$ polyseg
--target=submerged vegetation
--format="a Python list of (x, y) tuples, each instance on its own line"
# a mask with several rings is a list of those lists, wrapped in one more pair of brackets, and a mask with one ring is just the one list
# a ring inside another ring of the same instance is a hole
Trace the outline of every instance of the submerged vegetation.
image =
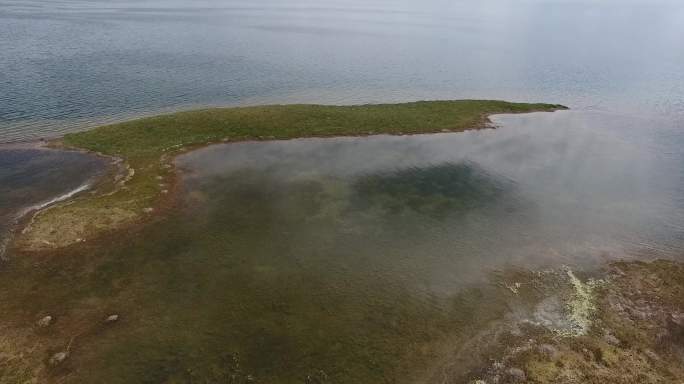
[(398, 214), (408, 210), (436, 218), (442, 218), (454, 213), (492, 204), (503, 194), (512, 188), (507, 179), (494, 177), (473, 163), (447, 163), (426, 167), (415, 167), (377, 174), (369, 174), (359, 178), (354, 185), (354, 201), (357, 208), (366, 210), (377, 207), (392, 214)]
[[(447, 227), (448, 235), (434, 234), (439, 228), (414, 219), (464, 216), (509, 206), (499, 200), (516, 191), (516, 184), (470, 164), (440, 163), (422, 167), (379, 172), (348, 179), (297, 171), (297, 177), (242, 168), (209, 176), (191, 172), (182, 186), (184, 203), (152, 225), (47, 252), (19, 252), (0, 269), (4, 287), (0, 292), (0, 332), (0, 383), (290, 383), (297, 384), (411, 382), (579, 384), (583, 383), (668, 383), (684, 376), (679, 363), (684, 356), (684, 266), (671, 262), (613, 264), (604, 272), (562, 268), (537, 271), (510, 269), (492, 273), (485, 263), (468, 268), (469, 249), (452, 251), (459, 234), (458, 227)], [(98, 131), (67, 137), (66, 143), (126, 159), (125, 175), (107, 190), (49, 211), (32, 225), (39, 228), (44, 219), (72, 212), (71, 219), (98, 226), (97, 218), (78, 213), (129, 211), (132, 218), (154, 203), (163, 188), (171, 188), (170, 156), (191, 145), (172, 145), (173, 149), (136, 149), (98, 148)], [(75, 142), (94, 135), (91, 144)], [(445, 225), (448, 220), (426, 220)]]
[(104, 231), (120, 227), (153, 211), (161, 195), (168, 193), (174, 182), (174, 174), (171, 162), (174, 155), (196, 146), (225, 141), (237, 141), (267, 139), (290, 139), (299, 137), (386, 134), (411, 134), (484, 128), (488, 123), (487, 115), (502, 113), (519, 113), (565, 109), (562, 105), (544, 104), (512, 103), (501, 101), (462, 100), (458, 101), (430, 101), (398, 104), (347, 106), (297, 105), (283, 105), (201, 110), (147, 118), (103, 127), (85, 132), (65, 135), (63, 145), (95, 152), (123, 160), (122, 173), (115, 183), (104, 184), (99, 192), (40, 213), (17, 241), (18, 247), (31, 250), (60, 247), (82, 241)]
[[(396, 220), (411, 211), (435, 217), (449, 213), (461, 214), (485, 206), (512, 189), (508, 182), (470, 164), (443, 164), (394, 172), (367, 175), (345, 186), (339, 180), (273, 179), (260, 172), (229, 175), (219, 181), (193, 183), (186, 192), (188, 206), (164, 216), (162, 221), (122, 235), (107, 236), (72, 247), (58, 247), (140, 218), (148, 208), (157, 208), (160, 194), (173, 188), (173, 155), (209, 142), (333, 135), (451, 131), (485, 126), (487, 113), (555, 109), (559, 106), (466, 101), (354, 107), (286, 106), (200, 111), (140, 120), (67, 136), (64, 144), (119, 158), (121, 175), (99, 191), (38, 215), (21, 241), (29, 249), (56, 248), (44, 253), (27, 253), (10, 261), (0, 272), (6, 287), (0, 294), (2, 342), (0, 346), (0, 382), (215, 383), (363, 383), (420, 381), (453, 345), (461, 345), (489, 323), (507, 315), (510, 289), (494, 284), (465, 283), (460, 291), (439, 292), (429, 288), (434, 266), (456, 270), (458, 261), (428, 248), (415, 247), (426, 229)], [(386, 228), (357, 211), (370, 211), (400, 224)]]
[[(64, 383), (352, 383), (409, 382), (440, 357), (442, 347), (465, 331), (497, 318), (507, 309), (496, 286), (473, 286), (452, 295), (429, 293), (422, 286), (432, 271), (423, 265), (429, 257), (440, 258), (440, 253), (416, 252), (416, 231), (382, 227), (345, 205), (349, 190), (326, 178), (277, 178), (264, 173), (243, 171), (207, 180), (200, 178), (184, 184), (186, 204), (157, 223), (121, 237), (88, 242), (72, 247), (14, 258), (0, 274), (7, 286), (0, 294), (0, 305), (4, 310), (0, 324), (12, 324), (4, 333), (17, 339), (12, 345), (0, 346), (0, 379)], [(52, 319), (44, 327), (32, 326), (48, 316)], [(114, 324), (105, 321), (112, 313), (121, 317)], [(49, 363), (53, 356), (66, 356), (58, 363)], [(24, 352), (24, 359), (14, 358), (17, 350)], [(403, 202), (401, 194), (394, 190), (394, 197)], [(339, 206), (339, 211), (329, 212), (329, 208)]]

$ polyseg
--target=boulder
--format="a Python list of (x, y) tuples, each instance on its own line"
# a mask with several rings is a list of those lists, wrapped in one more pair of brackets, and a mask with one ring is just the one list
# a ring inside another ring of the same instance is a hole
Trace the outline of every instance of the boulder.
[(53, 317), (49, 315), (46, 316), (37, 321), (36, 325), (41, 328), (43, 328), (47, 327), (51, 325), (53, 321)]
[(550, 344), (541, 344), (539, 347), (539, 351), (543, 356), (549, 360), (555, 360), (557, 357), (559, 353), (557, 349), (557, 348)]
[(524, 383), (526, 380), (526, 375), (524, 371), (522, 369), (518, 368), (509, 368), (506, 372), (509, 381), (513, 383)]
[(680, 313), (671, 313), (667, 320), (667, 330), (671, 336), (671, 341), (677, 344), (684, 345), (684, 314)]
[(52, 366), (56, 366), (62, 363), (68, 358), (69, 354), (66, 350), (61, 352), (55, 353), (49, 360), (49, 364)]
[(603, 338), (605, 342), (611, 345), (616, 346), (620, 345), (621, 341), (610, 332), (606, 331), (603, 337)]

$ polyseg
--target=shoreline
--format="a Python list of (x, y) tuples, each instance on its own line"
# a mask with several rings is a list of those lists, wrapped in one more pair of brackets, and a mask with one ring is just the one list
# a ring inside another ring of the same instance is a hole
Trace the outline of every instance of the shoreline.
[(0, 238), (0, 261), (7, 261), (10, 259), (5, 255), (17, 231), (21, 232), (30, 227), (31, 222), (37, 213), (43, 210), (47, 209), (60, 203), (66, 202), (91, 189), (96, 182), (89, 180), (72, 190), (50, 199), (22, 208), (10, 217), (11, 223), (8, 225), (7, 230)]
[(5, 217), (10, 221), (4, 233), (0, 233), (0, 262), (9, 261), (9, 251), (15, 249), (13, 240), (30, 226), (36, 215), (42, 212), (64, 204), (68, 204), (75, 199), (81, 198), (88, 193), (95, 193), (100, 186), (106, 183), (115, 172), (115, 160), (108, 156), (76, 148), (67, 148), (54, 144), (58, 139), (54, 141), (38, 140), (0, 144), (0, 150), (12, 151), (16, 150), (25, 151), (52, 151), (64, 153), (72, 152), (102, 159), (103, 163), (101, 171), (84, 181), (73, 189), (28, 205), (20, 207)]
[[(52, 205), (33, 214), (29, 225), (23, 227), (9, 247), (21, 251), (41, 251), (69, 246), (103, 234), (152, 220), (165, 202), (175, 200), (179, 174), (172, 161), (181, 154), (213, 144), (236, 142), (296, 139), (300, 138), (359, 137), (382, 134), (397, 135), (462, 131), (495, 128), (488, 116), (497, 114), (547, 112), (569, 109), (559, 104), (532, 104), (482, 100), (457, 100), (453, 101), (425, 101), (397, 104), (373, 104), (354, 106), (302, 105), (303, 104), (204, 109), (145, 118), (66, 135), (61, 138), (24, 145), (36, 145), (54, 149), (79, 151), (107, 158), (118, 170), (111, 176), (105, 175), (88, 196), (78, 196)], [(57, 237), (53, 228), (62, 228)]]

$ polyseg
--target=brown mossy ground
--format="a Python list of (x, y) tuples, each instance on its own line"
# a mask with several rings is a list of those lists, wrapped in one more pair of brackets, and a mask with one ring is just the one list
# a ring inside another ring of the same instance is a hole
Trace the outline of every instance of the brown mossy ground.
[[(543, 324), (535, 315), (547, 298), (557, 296), (565, 303), (572, 299), (572, 286), (566, 279), (565, 271), (507, 271), (492, 275), (490, 287), (466, 290), (452, 300), (459, 313), (430, 312), (429, 306), (415, 308), (412, 301), (404, 303), (400, 291), (389, 306), (375, 307), (364, 315), (368, 331), (393, 315), (402, 320), (387, 335), (367, 334), (363, 340), (375, 342), (374, 348), (390, 348), (385, 360), (374, 361), (377, 377), (406, 378), (397, 382), (454, 383), (660, 383), (681, 383), (684, 373), (681, 363), (684, 359), (684, 264), (667, 261), (614, 263), (595, 276), (605, 280), (593, 290), (595, 308), (592, 325), (586, 334), (571, 337), (558, 332), (555, 324)], [(63, 252), (57, 264), (54, 258), (32, 256), (8, 267), (7, 274), (31, 270), (32, 280), (12, 279), (11, 295), (0, 295), (0, 303), (5, 310), (0, 325), (0, 383), (81, 383), (83, 377), (111, 377), (112, 382), (278, 382), (276, 377), (257, 376), (250, 381), (255, 355), (249, 348), (241, 353), (212, 354), (214, 350), (227, 350), (214, 344), (226, 332), (204, 317), (204, 304), (161, 302), (138, 296), (137, 292), (148, 292), (141, 280), (121, 273), (127, 270), (122, 261), (109, 265), (93, 248), (75, 260), (70, 260), (68, 252)], [(299, 371), (282, 382), (328, 383), (333, 372), (346, 378), (357, 378), (359, 382), (368, 382), (368, 376), (352, 369), (343, 373), (327, 367), (321, 371)], [(294, 315), (274, 313), (270, 302), (254, 301), (255, 312), (264, 314), (258, 321), (268, 328), (280, 329), (279, 318)], [(345, 321), (334, 316), (327, 319), (325, 331), (348, 335)], [(404, 345), (391, 338), (394, 333), (414, 328), (416, 344)], [(44, 293), (45, 286), (35, 280), (71, 282), (72, 288)], [(53, 354), (66, 350), (71, 341), (70, 357), (63, 363), (52, 368), (48, 361)], [(55, 323), (42, 330), (35, 322), (46, 314), (54, 315)], [(349, 361), (330, 361), (337, 368), (353, 366), (361, 356), (352, 354)], [(186, 324), (188, 330), (167, 335), (166, 327), (178, 322)], [(166, 318), (167, 308), (177, 306), (186, 314), (180, 318)], [(106, 324), (103, 320), (111, 313), (124, 314), (117, 324)], [(203, 325), (212, 332), (208, 339), (197, 332)], [(140, 275), (150, 276), (150, 265), (143, 264)], [(123, 372), (119, 370), (129, 361), (137, 361)], [(168, 374), (176, 366), (184, 368), (181, 373)], [(175, 271), (188, 278), (192, 271)], [(290, 294), (303, 298), (306, 293), (297, 291)], [(403, 362), (398, 368), (392, 359), (399, 359)], [(276, 353), (268, 361), (280, 361)], [(418, 377), (408, 381), (410, 371)], [(145, 314), (150, 311), (160, 315), (150, 317)], [(313, 375), (315, 381), (306, 381), (307, 375)], [(229, 291), (227, 298), (241, 293)], [(327, 351), (325, 343), (315, 347)], [(172, 377), (173, 381), (153, 380)], [(105, 360), (100, 353), (109, 350)], [(578, 274), (584, 282), (589, 276)], [(168, 359), (178, 354), (178, 361)]]
[(594, 290), (595, 309), (592, 326), (585, 335), (566, 336), (533, 322), (510, 323), (505, 326), (500, 324), (479, 340), (478, 362), (465, 372), (457, 372), (446, 382), (503, 383), (593, 384), (680, 383), (684, 380), (684, 335), (684, 264), (670, 261), (648, 262), (617, 262), (609, 265), (604, 275), (604, 282)]
[(80, 198), (39, 213), (17, 240), (16, 245), (20, 248), (34, 251), (68, 246), (129, 224), (153, 212), (162, 196), (169, 193), (176, 177), (171, 162), (175, 155), (194, 147), (225, 141), (289, 139), (303, 137), (351, 136), (381, 134), (411, 134), (476, 129), (488, 126), (488, 115), (502, 113), (520, 113), (566, 109), (562, 105), (518, 103), (486, 100), (460, 100), (456, 101), (429, 101), (399, 104), (346, 106), (298, 105), (278, 105), (253, 107), (208, 109), (147, 118), (98, 128), (90, 131), (66, 135), (62, 141), (65, 146), (94, 152), (123, 160), (129, 173), (122, 183), (106, 184), (99, 188), (100, 193), (84, 195)]

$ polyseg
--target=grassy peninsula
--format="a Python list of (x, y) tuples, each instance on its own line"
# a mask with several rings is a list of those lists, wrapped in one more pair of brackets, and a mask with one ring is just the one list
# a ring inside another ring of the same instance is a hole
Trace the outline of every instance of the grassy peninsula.
[(535, 104), (480, 100), (459, 100), (455, 101), (429, 101), (395, 104), (344, 106), (302, 105), (280, 105), (234, 108), (206, 109), (147, 118), (101, 127), (90, 131), (66, 135), (63, 140), (64, 146), (95, 152), (120, 159), (124, 173), (111, 183), (106, 183), (96, 192), (71, 202), (54, 207), (38, 214), (16, 242), (19, 247), (29, 250), (57, 248), (79, 242), (105, 231), (120, 227), (154, 211), (161, 195), (169, 193), (174, 174), (171, 162), (173, 156), (194, 147), (219, 142), (254, 140), (275, 140), (308, 137), (349, 136), (380, 134), (412, 134), (484, 128), (488, 126), (487, 115), (504, 113), (521, 113), (566, 109), (560, 105), (539, 103)]

